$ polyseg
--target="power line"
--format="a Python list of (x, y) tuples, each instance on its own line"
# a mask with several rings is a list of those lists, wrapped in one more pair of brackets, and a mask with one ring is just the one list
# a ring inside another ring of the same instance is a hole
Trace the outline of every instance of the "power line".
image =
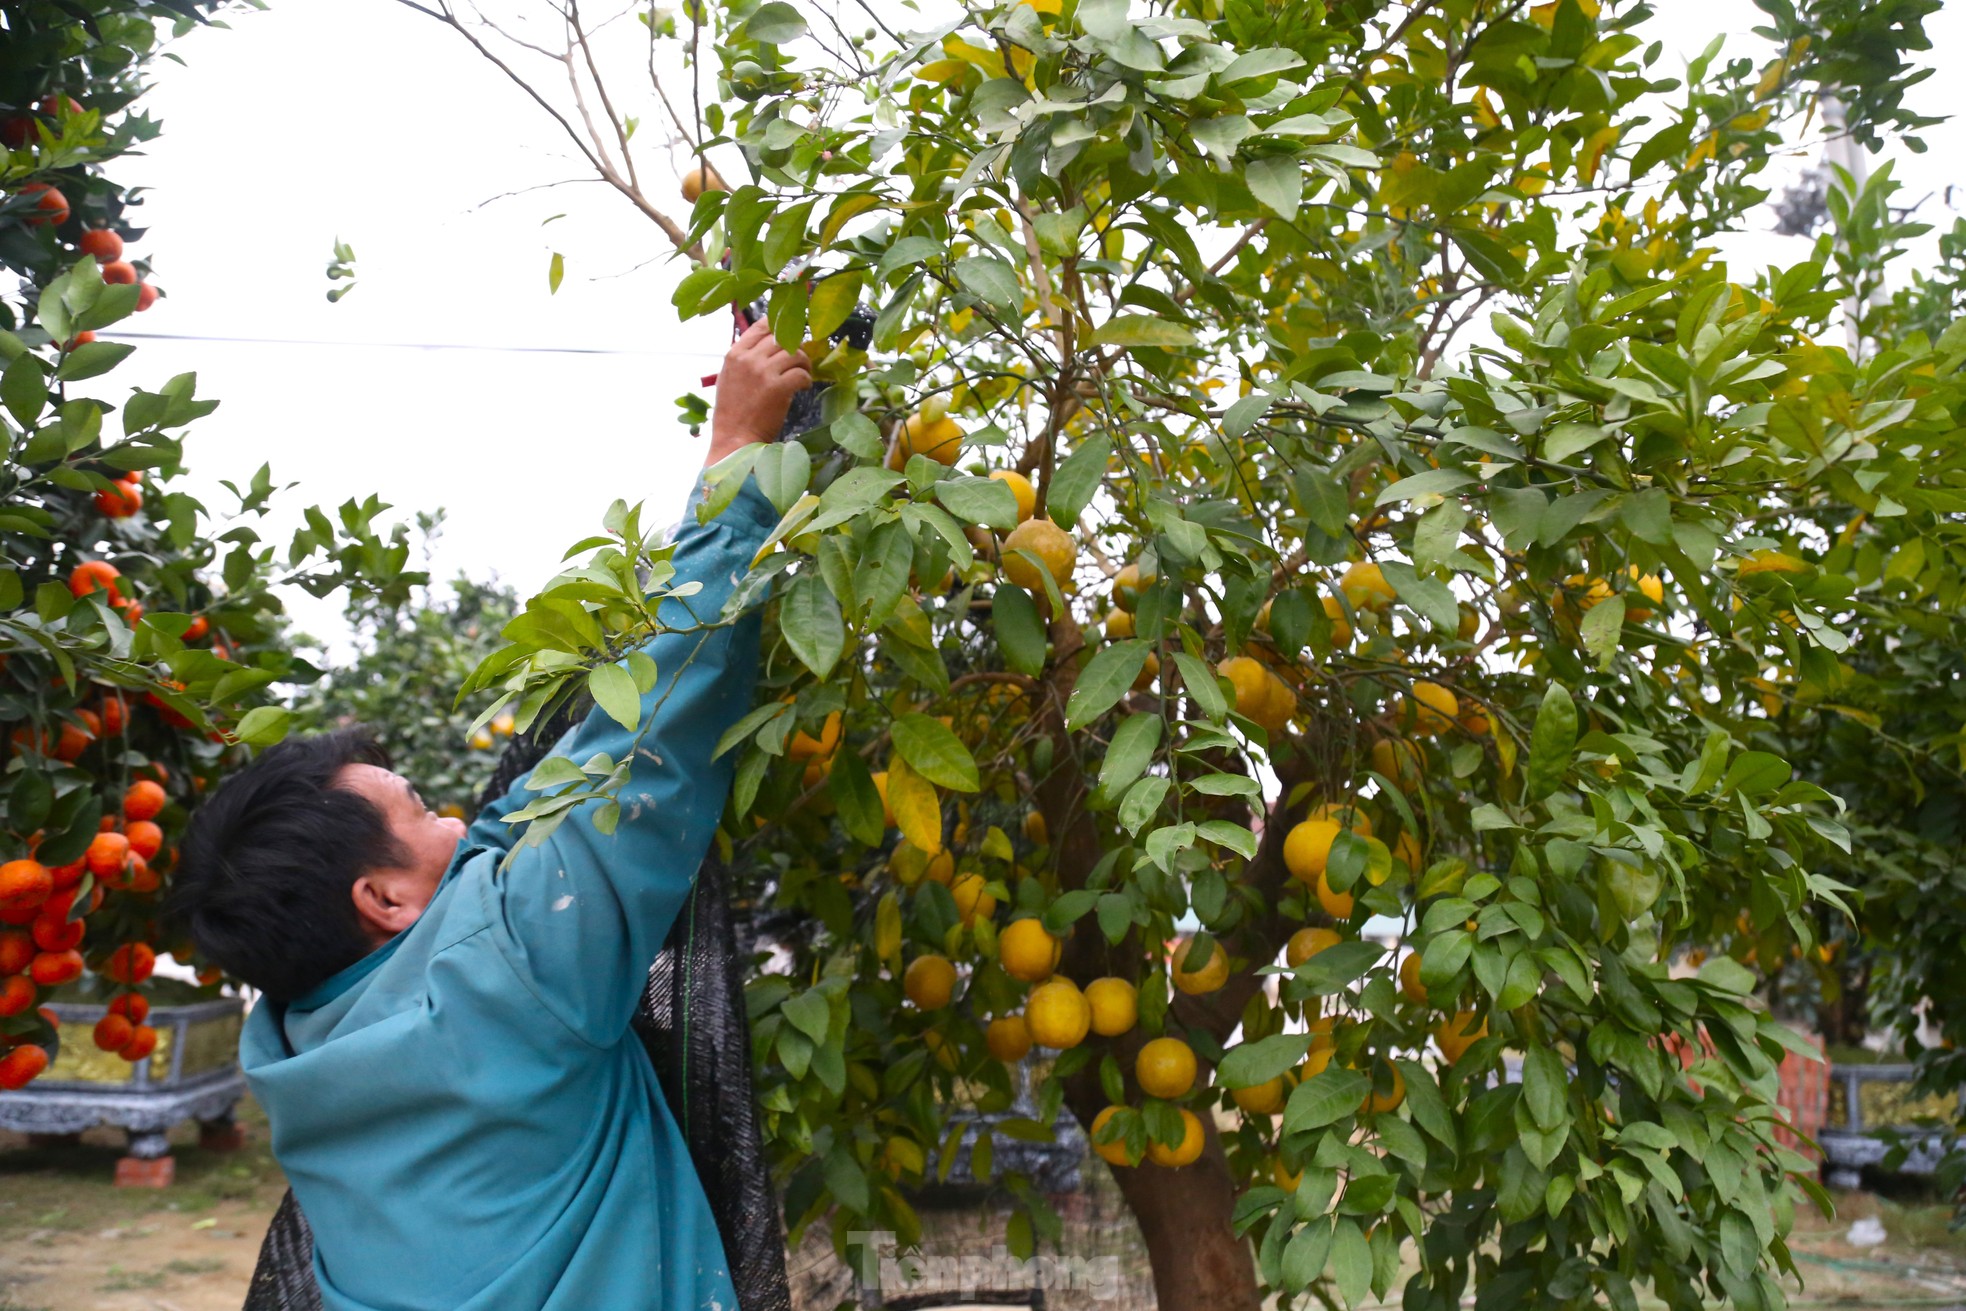
[(574, 355), (722, 359), (722, 353), (693, 350), (664, 351), (597, 348), (468, 344), (456, 343), (349, 341), (345, 340), (226, 336), (149, 332), (103, 332), (104, 339), (135, 339), (238, 344), (255, 344), (495, 353), (533, 353)]

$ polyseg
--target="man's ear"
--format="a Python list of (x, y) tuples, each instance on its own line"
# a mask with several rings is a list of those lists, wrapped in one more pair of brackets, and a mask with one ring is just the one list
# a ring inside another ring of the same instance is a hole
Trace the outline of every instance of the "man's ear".
[(411, 926), (421, 914), (422, 906), (403, 899), (403, 891), (394, 871), (369, 871), (358, 876), (351, 886), (351, 897), (365, 934), (379, 945)]

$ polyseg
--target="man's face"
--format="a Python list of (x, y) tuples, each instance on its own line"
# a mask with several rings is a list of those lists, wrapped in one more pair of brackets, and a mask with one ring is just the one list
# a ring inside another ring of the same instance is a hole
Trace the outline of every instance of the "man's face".
[(439, 816), (428, 808), (412, 783), (398, 774), (371, 764), (352, 764), (342, 769), (336, 783), (366, 798), (382, 814), (406, 859), (401, 867), (367, 872), (357, 883), (357, 908), (382, 938), (395, 934), (415, 921), (434, 894), (467, 828), (464, 820)]

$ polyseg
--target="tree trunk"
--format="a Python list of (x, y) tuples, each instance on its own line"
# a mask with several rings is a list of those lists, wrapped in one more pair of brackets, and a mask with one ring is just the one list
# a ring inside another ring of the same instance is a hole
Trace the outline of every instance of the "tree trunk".
[(1232, 1219), (1236, 1192), (1213, 1126), (1207, 1125), (1208, 1147), (1194, 1164), (1176, 1170), (1148, 1164), (1135, 1168), (1116, 1167), (1113, 1173), (1141, 1229), (1150, 1260), (1159, 1311), (1259, 1311), (1261, 1300), (1251, 1246), (1233, 1232)]

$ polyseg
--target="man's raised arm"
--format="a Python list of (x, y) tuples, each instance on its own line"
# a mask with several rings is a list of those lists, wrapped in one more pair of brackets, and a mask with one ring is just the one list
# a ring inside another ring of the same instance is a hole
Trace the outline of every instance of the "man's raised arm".
[[(710, 760), (716, 741), (753, 704), (760, 623), (755, 612), (727, 626), (685, 631), (715, 621), (779, 516), (752, 482), (709, 524), (697, 524), (694, 511), (704, 489), (699, 481), (676, 540), (674, 584), (697, 581), (702, 589), (690, 598), (664, 600), (659, 615), (670, 628), (643, 648), (655, 660), (659, 678), (641, 703), (645, 732), (637, 749), (634, 734), (596, 710), (554, 752), (582, 762), (601, 751), (618, 761), (633, 752), (629, 775), (620, 792), (621, 820), (612, 836), (599, 833), (586, 809), (569, 816), (541, 846), (522, 849), (486, 892), (500, 899), (499, 925), (509, 959), (543, 1006), (573, 1031), (598, 1044), (613, 1042), (628, 1025), (645, 980), (714, 834), (731, 786), (733, 759)], [(708, 464), (748, 443), (777, 437), (792, 394), (811, 384), (805, 355), (782, 352), (761, 321), (734, 345), (720, 374)]]

